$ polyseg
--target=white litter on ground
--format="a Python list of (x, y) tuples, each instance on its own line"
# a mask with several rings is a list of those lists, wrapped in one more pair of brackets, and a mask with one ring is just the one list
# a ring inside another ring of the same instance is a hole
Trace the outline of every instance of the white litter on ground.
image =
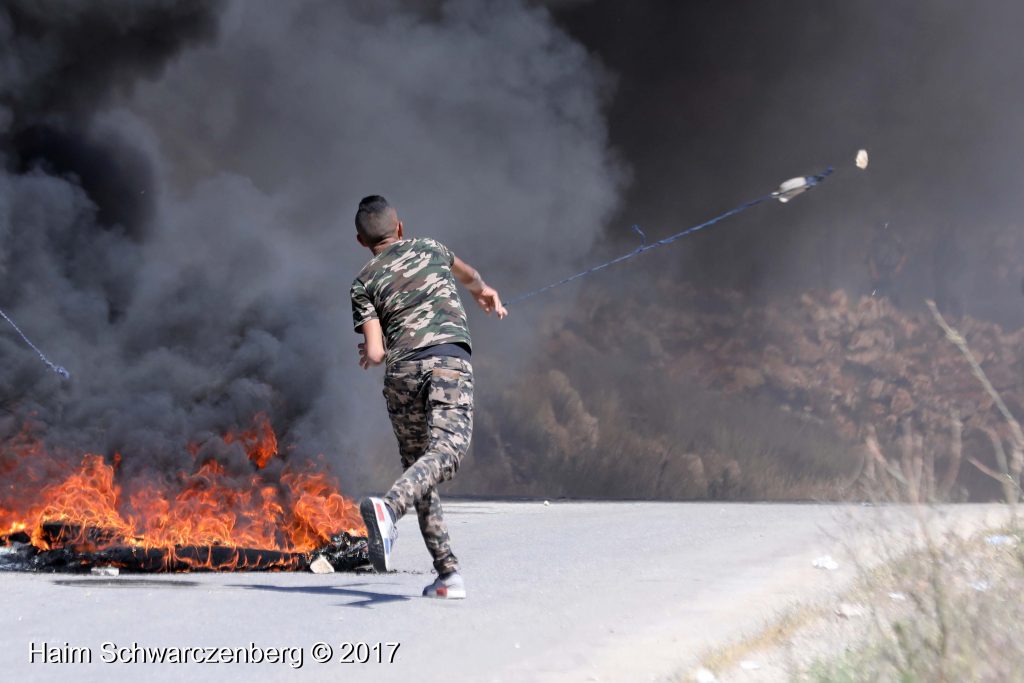
[(717, 679), (713, 672), (703, 667), (696, 670), (693, 675), (693, 681), (696, 683), (717, 683)]
[(335, 570), (328, 560), (321, 555), (316, 558), (309, 566), (310, 571), (315, 574), (325, 574), (334, 573)]
[(899, 592), (891, 592), (887, 594), (889, 598), (894, 601), (898, 601), (902, 602), (907, 600), (906, 594)]
[(855, 161), (856, 167), (862, 170), (867, 168), (869, 161), (868, 151), (864, 149), (860, 149), (857, 153)]
[(836, 571), (839, 567), (838, 563), (829, 555), (825, 555), (816, 559), (811, 564), (816, 568), (832, 571)]
[(846, 618), (852, 618), (861, 617), (867, 614), (867, 608), (863, 605), (847, 603), (840, 603), (837, 607), (835, 611), (837, 615)]
[(1016, 545), (1017, 541), (1015, 537), (1007, 535), (989, 535), (985, 540), (987, 544), (994, 546), (1012, 546)]
[(119, 576), (119, 569), (116, 567), (93, 567), (90, 571), (91, 575), (112, 577), (115, 576)]
[(742, 660), (739, 665), (741, 669), (746, 670), (758, 670), (762, 667), (760, 663), (752, 660)]
[(968, 584), (971, 588), (977, 591), (981, 592), (985, 592), (992, 586), (988, 581), (980, 580), (979, 581), (975, 581)]

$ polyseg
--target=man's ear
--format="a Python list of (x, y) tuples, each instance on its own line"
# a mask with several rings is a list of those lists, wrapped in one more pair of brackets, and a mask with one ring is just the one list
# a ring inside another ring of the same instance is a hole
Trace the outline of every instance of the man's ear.
[(357, 233), (356, 235), (358, 243), (363, 246), (369, 248), (364, 239), (362, 235)]
[(399, 241), (403, 238), (404, 232), (404, 226), (403, 222), (399, 219), (396, 233), (396, 237)]

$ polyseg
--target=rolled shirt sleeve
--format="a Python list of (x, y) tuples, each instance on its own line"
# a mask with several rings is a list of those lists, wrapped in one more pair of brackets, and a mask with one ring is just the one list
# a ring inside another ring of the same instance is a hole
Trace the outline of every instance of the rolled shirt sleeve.
[(376, 311), (362, 282), (358, 279), (353, 282), (350, 293), (351, 298), (354, 330), (360, 332), (364, 324), (370, 320), (379, 318)]
[(444, 244), (433, 239), (427, 238), (423, 238), (422, 241), (441, 255), (443, 261), (451, 268), (454, 264), (455, 257), (453, 252)]

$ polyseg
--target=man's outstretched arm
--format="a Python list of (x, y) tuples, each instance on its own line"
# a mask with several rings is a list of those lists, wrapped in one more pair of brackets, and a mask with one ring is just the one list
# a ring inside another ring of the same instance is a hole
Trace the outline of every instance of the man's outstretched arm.
[(497, 312), (499, 319), (504, 318), (508, 313), (502, 303), (497, 291), (485, 283), (480, 275), (474, 268), (455, 256), (452, 267), (452, 271), (458, 281), (466, 287), (483, 310), (489, 314), (493, 311)]

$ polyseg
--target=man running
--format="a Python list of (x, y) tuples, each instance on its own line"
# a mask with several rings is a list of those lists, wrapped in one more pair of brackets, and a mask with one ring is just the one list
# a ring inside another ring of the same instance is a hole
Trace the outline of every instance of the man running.
[(404, 239), (404, 225), (385, 198), (374, 195), (361, 200), (355, 219), (358, 243), (370, 249), (374, 256), (362, 269), (351, 287), (354, 328), (365, 337), (358, 347), (361, 367), (365, 369), (386, 362), (384, 394), (405, 471), (383, 498), (363, 498), (359, 509), (367, 527), (370, 560), (377, 571), (389, 571), (397, 522), (411, 506), (416, 508), (420, 529), (438, 575), (436, 580), (423, 590), (424, 597), (465, 598), (466, 592), (443, 517), (437, 485), (452, 478), (468, 448), (472, 432), (473, 410), (473, 382), (470, 338), (464, 309), (455, 285), (456, 280), (466, 287), (486, 313), (496, 312), (500, 320), (507, 315), (497, 291), (485, 284), (478, 272), (437, 241), (428, 238)]

